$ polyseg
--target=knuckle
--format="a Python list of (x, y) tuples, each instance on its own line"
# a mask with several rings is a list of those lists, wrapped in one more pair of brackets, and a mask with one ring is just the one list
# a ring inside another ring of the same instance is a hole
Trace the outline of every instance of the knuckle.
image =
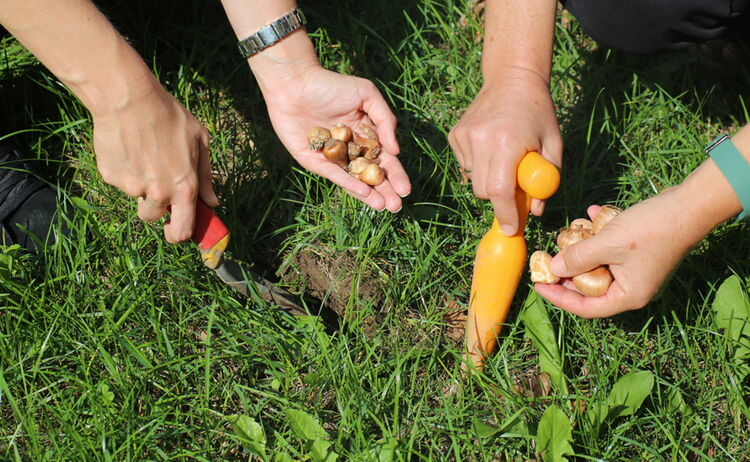
[(516, 190), (515, 177), (507, 175), (501, 172), (494, 172), (491, 177), (487, 181), (487, 188), (490, 195), (499, 199), (509, 201), (515, 202)]
[(581, 246), (573, 244), (562, 251), (563, 257), (567, 268), (572, 271), (577, 271), (582, 258)]
[[(499, 152), (505, 153), (505, 157), (510, 163), (511, 159), (515, 162), (520, 162), (520, 159), (526, 152), (528, 145), (518, 140), (518, 135), (501, 132), (496, 135), (497, 136), (495, 143)], [(515, 163), (511, 165), (515, 168)]]
[(170, 195), (168, 191), (161, 187), (157, 186), (149, 189), (149, 190), (145, 198), (149, 201), (160, 206), (164, 206), (169, 205), (170, 201)]
[(177, 232), (176, 232), (174, 236), (173, 235), (174, 242), (172, 243), (180, 243), (189, 240), (192, 234), (189, 230), (181, 230)]
[(473, 129), (468, 133), (468, 137), (472, 143), (483, 144), (490, 140), (490, 132), (482, 126), (478, 126)]
[(512, 200), (514, 196), (514, 191), (503, 183), (498, 182), (494, 181), (487, 184), (486, 189), (489, 196), (498, 200)]
[(378, 92), (378, 90), (375, 84), (371, 81), (367, 79), (361, 79), (363, 80), (363, 84), (368, 92)]
[(125, 194), (130, 197), (139, 197), (143, 195), (143, 191), (141, 187), (137, 185), (130, 183), (126, 183), (122, 185), (117, 185), (116, 183), (112, 183), (112, 185), (117, 187)]
[(509, 149), (518, 147), (521, 143), (516, 128), (503, 126), (496, 126), (492, 132), (494, 135), (497, 146), (501, 149)]
[(475, 195), (477, 197), (481, 199), (489, 199), (489, 197), (485, 188), (477, 183), (478, 182), (472, 182), (472, 188)]
[(138, 212), (138, 216), (140, 220), (148, 223), (156, 221), (162, 216), (160, 215), (150, 213), (145, 209), (143, 207), (139, 207)]
[(455, 126), (449, 131), (448, 136), (448, 141), (451, 146), (454, 146), (457, 132), (458, 129), (459, 131), (459, 126)]
[(113, 171), (106, 167), (99, 166), (100, 175), (103, 181), (107, 184), (111, 186), (117, 186), (117, 176), (113, 172)]
[(182, 197), (189, 198), (187, 199), (193, 198), (197, 195), (198, 189), (198, 184), (197, 177), (191, 177), (192, 178), (187, 179), (180, 184), (177, 189), (177, 194)]
[(458, 141), (460, 134), (461, 133), (455, 130), (458, 130), (454, 128), (448, 135), (448, 140), (449, 144), (454, 152), (458, 152), (460, 150)]

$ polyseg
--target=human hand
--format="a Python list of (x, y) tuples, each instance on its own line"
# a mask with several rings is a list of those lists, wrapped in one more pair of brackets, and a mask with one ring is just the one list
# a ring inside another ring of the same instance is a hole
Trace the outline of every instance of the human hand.
[[(511, 74), (499, 75), (490, 83), (486, 83), (459, 122), (450, 132), (449, 140), (460, 166), (470, 174), (474, 192), (478, 198), (491, 200), (496, 217), (504, 234), (509, 236), (515, 234), (519, 225), (519, 217), (515, 202), (516, 170), (523, 156), (530, 151), (536, 151), (560, 168), (562, 157), (562, 141), (547, 81), (540, 75), (530, 71), (515, 69)], [(530, 211), (536, 215), (542, 215), (545, 201), (533, 199)]]
[[(392, 212), (398, 211), (402, 206), (401, 198), (409, 194), (411, 190), (410, 180), (397, 157), (400, 150), (395, 134), (396, 119), (377, 88), (368, 80), (339, 74), (322, 68), (318, 65), (312, 65), (286, 84), (264, 89), (264, 94), (272, 124), (281, 141), (298, 163), (308, 170), (330, 180), (341, 187), (352, 196), (377, 210), (387, 209)], [(310, 150), (307, 144), (307, 133), (314, 126), (331, 127), (340, 122), (350, 126), (355, 131), (364, 124), (375, 128), (381, 145), (379, 163), (385, 174), (386, 180), (378, 186), (372, 187), (353, 177), (336, 164), (325, 159), (322, 153)]]
[[(172, 206), (172, 220), (165, 225), (164, 232), (169, 243), (187, 240), (192, 234), (197, 193), (207, 204), (215, 206), (217, 202), (212, 190), (207, 131), (175, 99), (164, 90), (137, 53), (115, 29), (90, 0), (54, 2), (39, 0), (20, 0), (3, 3), (0, 7), (0, 22), (10, 31), (76, 95), (92, 114), (94, 125), (94, 147), (98, 167), (104, 181), (117, 187), (130, 196), (141, 198), (138, 209), (139, 217), (146, 221), (154, 221), (164, 214), (168, 206)], [(70, 31), (74, 23), (75, 33)]]
[[(552, 259), (550, 270), (565, 279), (588, 271), (602, 265), (608, 265), (614, 279), (606, 294), (599, 297), (584, 296), (576, 290), (569, 278), (558, 284), (535, 284), (537, 292), (556, 306), (584, 318), (598, 318), (611, 316), (626, 311), (640, 309), (652, 299), (690, 248), (709, 232), (685, 211), (685, 201), (680, 199), (679, 192), (676, 188), (670, 188), (658, 195), (634, 206), (617, 215), (607, 226), (594, 236), (565, 248)], [(588, 214), (593, 220), (602, 208), (595, 205), (588, 208)]]
[(133, 92), (139, 96), (114, 110), (93, 112), (94, 130), (94, 146), (98, 168), (105, 182), (120, 189), (129, 196), (138, 198), (138, 217), (145, 222), (157, 221), (170, 208), (170, 220), (164, 224), (164, 236), (169, 243), (187, 241), (193, 233), (196, 207), (196, 197), (200, 196), (211, 208), (219, 204), (212, 190), (208, 132), (185, 108), (161, 87), (155, 79), (149, 78), (133, 85), (139, 85)]

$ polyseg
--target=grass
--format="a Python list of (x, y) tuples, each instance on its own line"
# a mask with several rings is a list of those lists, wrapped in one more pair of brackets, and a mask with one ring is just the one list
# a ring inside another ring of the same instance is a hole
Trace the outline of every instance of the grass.
[[(30, 147), (75, 200), (74, 234), (37, 258), (4, 248), (0, 257), (0, 460), (248, 460), (251, 438), (241, 430), (257, 428), (226, 417), (246, 415), (264, 431), (266, 454), (302, 460), (332, 450), (343, 460), (526, 460), (538, 458), (537, 427), (545, 410), (554, 403), (569, 417), (576, 460), (749, 460), (750, 385), (730, 358), (736, 347), (715, 327), (712, 301), (719, 282), (736, 273), (747, 288), (750, 245), (746, 224), (723, 224), (688, 256), (660, 297), (640, 311), (597, 321), (582, 320), (547, 306), (569, 391), (541, 388), (539, 354), (517, 314), (530, 287), (524, 279), (498, 348), (483, 376), (464, 380), (459, 371), (461, 344), (447, 335), (455, 330), (445, 313), (466, 306), (474, 250), (491, 219), (491, 207), (461, 182), (446, 136), (481, 85), (479, 23), (460, 0), (430, 0), (399, 2), (303, 2), (320, 57), (325, 67), (375, 80), (398, 114), (402, 158), (415, 188), (400, 214), (375, 213), (292, 163), (272, 133), (260, 93), (247, 69), (234, 54), (231, 32), (218, 4), (199, 2), (109, 2), (104, 10), (153, 66), (163, 84), (210, 129), (221, 214), (233, 232), (232, 255), (297, 292), (314, 292), (344, 313), (340, 325), (330, 332), (317, 316), (295, 319), (257, 300), (241, 298), (202, 268), (193, 247), (166, 245), (159, 226), (139, 223), (134, 203), (99, 179), (91, 150), (91, 121), (84, 108), (11, 38), (3, 38), (0, 89), (3, 100), (2, 135)], [(552, 86), (566, 145), (563, 187), (549, 203), (544, 218), (529, 220), (528, 247), (551, 249), (553, 234), (563, 222), (582, 215), (589, 203), (614, 202), (627, 207), (681, 181), (703, 158), (701, 147), (714, 135), (746, 124), (747, 69), (707, 73), (714, 64), (693, 51), (640, 59), (598, 48), (571, 22), (558, 26)], [(656, 385), (638, 410), (595, 429), (585, 417), (584, 406), (607, 397), (617, 380), (634, 370), (651, 371)], [(333, 290), (312, 286), (308, 262), (313, 261), (334, 280)]]

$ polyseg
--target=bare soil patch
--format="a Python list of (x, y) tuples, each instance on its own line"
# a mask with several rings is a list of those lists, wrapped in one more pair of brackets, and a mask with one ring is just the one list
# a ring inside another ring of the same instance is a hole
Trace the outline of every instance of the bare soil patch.
[(381, 277), (364, 263), (360, 262), (348, 251), (307, 247), (294, 254), (291, 259), (291, 265), (280, 275), (286, 283), (303, 285), (306, 293), (322, 301), (342, 319), (349, 319), (360, 314), (365, 308), (370, 307), (362, 320), (365, 325), (367, 335), (373, 333), (377, 326), (376, 314), (384, 312), (383, 305), (385, 299), (381, 285)]

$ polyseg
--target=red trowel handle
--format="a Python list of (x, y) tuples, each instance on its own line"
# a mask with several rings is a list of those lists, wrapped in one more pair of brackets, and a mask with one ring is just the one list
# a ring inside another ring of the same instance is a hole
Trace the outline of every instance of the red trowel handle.
[(192, 239), (202, 251), (206, 251), (214, 247), (229, 235), (229, 229), (215, 213), (205, 202), (198, 198), (196, 204), (196, 209), (195, 224)]

